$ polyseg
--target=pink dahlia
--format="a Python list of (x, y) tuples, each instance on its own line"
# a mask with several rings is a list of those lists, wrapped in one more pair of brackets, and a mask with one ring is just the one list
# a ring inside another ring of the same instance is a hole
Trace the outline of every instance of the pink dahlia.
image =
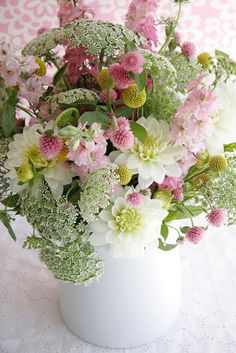
[(205, 233), (204, 229), (201, 227), (193, 226), (195, 227), (190, 228), (187, 233), (186, 235), (186, 239), (190, 242), (194, 244), (198, 244), (202, 239)]
[(127, 196), (127, 200), (130, 205), (131, 206), (135, 208), (140, 206), (143, 200), (143, 195), (137, 192), (133, 192), (135, 193), (132, 193)]
[(226, 210), (222, 208), (217, 208), (219, 209), (215, 209), (208, 214), (207, 216), (207, 220), (209, 224), (215, 227), (219, 227), (227, 223), (228, 219), (228, 215)]
[(184, 42), (181, 47), (182, 53), (189, 59), (194, 59), (196, 56), (196, 49), (195, 45), (191, 42)]
[(139, 53), (136, 51), (131, 51), (127, 53), (126, 53), (122, 59), (121, 64), (122, 67), (127, 71), (129, 71), (135, 74), (138, 74), (142, 72), (143, 70), (143, 68), (142, 67), (145, 61), (143, 55)]
[(119, 88), (124, 89), (131, 85), (133, 82), (133, 81), (129, 76), (129, 74), (127, 70), (125, 70), (123, 66), (122, 66), (118, 63), (114, 63), (109, 67), (109, 71), (113, 79)]
[(60, 152), (62, 147), (62, 141), (59, 137), (55, 136), (41, 136), (40, 139), (39, 144), (40, 152), (44, 157), (48, 159), (52, 159), (56, 157)]

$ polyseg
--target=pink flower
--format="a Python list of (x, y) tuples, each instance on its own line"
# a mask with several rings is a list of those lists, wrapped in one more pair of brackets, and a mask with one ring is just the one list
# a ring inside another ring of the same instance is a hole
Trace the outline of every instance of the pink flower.
[(144, 196), (141, 194), (137, 192), (133, 192), (135, 193), (132, 193), (127, 196), (127, 200), (130, 205), (135, 208), (140, 206), (142, 204), (143, 198)]
[(60, 152), (62, 147), (62, 140), (57, 136), (41, 136), (39, 142), (40, 153), (46, 158), (48, 159), (52, 159), (56, 157)]
[(113, 79), (119, 88), (124, 89), (131, 85), (133, 82), (133, 80), (129, 77), (129, 73), (118, 63), (114, 63), (109, 67), (109, 71)]
[(191, 166), (195, 165), (196, 161), (196, 159), (195, 155), (188, 150), (186, 155), (179, 161), (180, 166), (182, 170), (182, 177), (185, 177), (187, 174)]
[[(110, 89), (110, 100), (112, 101), (116, 101), (118, 96), (117, 95), (116, 91), (114, 89)], [(100, 97), (103, 101), (107, 101), (108, 99), (106, 90), (105, 89), (103, 90), (102, 91), (100, 95)]]
[(204, 228), (200, 227), (194, 226), (187, 231), (186, 238), (188, 241), (194, 244), (198, 244), (202, 239), (205, 233)]
[(159, 5), (159, 0), (133, 0), (130, 4), (128, 12), (126, 16), (126, 20), (125, 24), (127, 28), (137, 32), (143, 36), (147, 38), (149, 47), (152, 46), (150, 42), (157, 42), (156, 16), (156, 11)]
[(92, 9), (84, 4), (82, 0), (78, 1), (75, 7), (71, 2), (62, 2), (59, 10), (57, 14), (60, 22), (60, 26), (63, 26), (75, 20), (82, 19), (87, 19), (92, 18), (94, 17), (94, 13)]
[[(83, 180), (87, 175), (91, 173), (97, 169), (102, 167), (106, 165), (108, 161), (108, 157), (105, 155), (106, 151), (107, 143), (99, 124), (94, 123), (91, 127), (88, 137), (82, 138), (79, 142), (79, 146), (75, 149), (70, 149), (68, 155), (69, 159), (75, 163), (71, 168), (73, 172), (77, 173)], [(81, 126), (80, 128), (86, 134), (85, 126)]]
[(143, 55), (135, 51), (131, 51), (127, 53), (126, 53), (122, 59), (121, 64), (123, 68), (127, 71), (129, 71), (135, 74), (137, 74), (141, 73), (143, 69), (142, 67), (145, 61)]
[(117, 119), (117, 123), (118, 127), (114, 130), (114, 127), (107, 130), (104, 134), (105, 137), (111, 140), (112, 143), (116, 148), (122, 150), (120, 151), (124, 151), (130, 149), (131, 149), (134, 143), (134, 138), (133, 134), (130, 129), (129, 120), (124, 117), (120, 117)]
[(32, 104), (38, 104), (40, 97), (42, 96), (46, 89), (46, 87), (50, 85), (52, 80), (50, 79), (52, 78), (45, 76), (41, 76), (33, 75), (25, 81), (22, 81), (19, 88), (20, 88), (20, 93), (21, 97), (26, 99)]
[(184, 55), (189, 59), (194, 59), (196, 56), (196, 49), (195, 45), (191, 42), (184, 42), (181, 47), (181, 50)]
[(111, 138), (110, 138), (112, 143), (116, 148), (122, 150), (120, 151), (124, 151), (132, 148), (134, 141), (134, 137), (131, 131), (126, 129), (127, 128), (120, 127), (122, 128), (119, 128), (113, 133)]
[(158, 185), (158, 189), (161, 190), (171, 190), (173, 195), (175, 198), (175, 199), (180, 201), (183, 200), (183, 181), (181, 178), (173, 177), (167, 177), (167, 175), (164, 179), (163, 183)]
[(207, 220), (209, 224), (215, 227), (220, 227), (225, 224), (227, 223), (228, 219), (228, 215), (226, 210), (222, 208), (217, 208), (219, 209), (215, 209), (208, 214), (207, 216)]

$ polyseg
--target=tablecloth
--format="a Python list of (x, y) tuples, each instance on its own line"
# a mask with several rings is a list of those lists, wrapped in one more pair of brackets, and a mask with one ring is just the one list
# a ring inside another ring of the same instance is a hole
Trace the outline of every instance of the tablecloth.
[(4, 229), (0, 224), (0, 353), (158, 353), (236, 353), (236, 347), (236, 243), (236, 228), (232, 227), (208, 231), (203, 241), (198, 245), (185, 244), (181, 246), (182, 274), (183, 287), (181, 308), (179, 316), (173, 327), (164, 335), (150, 344), (130, 349), (115, 350), (96, 347), (82, 341), (70, 332), (64, 324), (60, 315), (58, 299), (58, 283), (39, 260), (36, 251), (22, 249), (22, 242), (26, 235), (30, 233), (30, 227), (23, 218), (17, 218), (14, 227), (17, 234), (17, 242), (13, 242), (8, 236)]

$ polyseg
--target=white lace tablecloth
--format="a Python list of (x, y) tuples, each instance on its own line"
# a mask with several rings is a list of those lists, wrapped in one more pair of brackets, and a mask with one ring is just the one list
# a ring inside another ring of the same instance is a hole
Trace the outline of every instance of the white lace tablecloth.
[(114, 350), (95, 347), (80, 340), (67, 329), (63, 322), (59, 312), (58, 297), (58, 283), (40, 262), (36, 252), (22, 249), (21, 245), (25, 235), (29, 234), (30, 228), (23, 219), (17, 219), (14, 225), (15, 230), (18, 236), (18, 241), (14, 243), (0, 224), (0, 353), (123, 353), (236, 353), (236, 227), (208, 232), (203, 242), (197, 246), (185, 245), (181, 249), (183, 281), (182, 307), (177, 321), (170, 331), (153, 343), (132, 349)]

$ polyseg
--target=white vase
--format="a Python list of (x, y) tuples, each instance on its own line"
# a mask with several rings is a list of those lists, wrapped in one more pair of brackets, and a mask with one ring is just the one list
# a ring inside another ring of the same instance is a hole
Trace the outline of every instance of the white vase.
[(60, 282), (60, 302), (62, 315), (67, 326), (80, 338), (87, 342), (104, 347), (117, 348), (126, 348), (143, 344), (153, 341), (164, 333), (172, 326), (176, 319), (179, 312), (181, 283), (180, 274), (180, 258), (178, 248), (167, 252), (154, 248), (146, 250), (143, 258), (123, 259), (113, 259), (105, 248), (98, 248), (99, 257), (105, 260), (105, 272), (100, 281), (92, 283), (89, 287), (79, 286), (68, 283)]

